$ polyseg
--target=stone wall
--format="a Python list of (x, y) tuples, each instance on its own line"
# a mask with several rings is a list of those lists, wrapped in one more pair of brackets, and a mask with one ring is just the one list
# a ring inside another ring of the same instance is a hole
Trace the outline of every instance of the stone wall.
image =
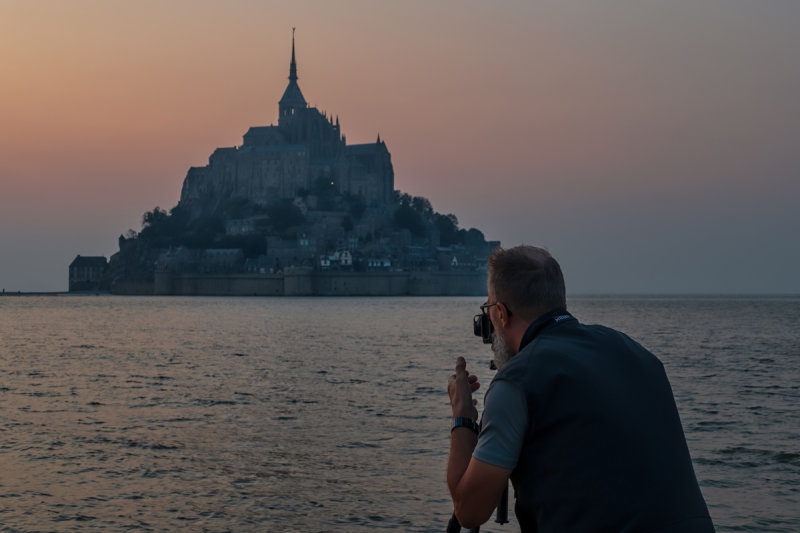
[(317, 272), (312, 277), (315, 295), (326, 296), (390, 296), (409, 295), (408, 273), (398, 272), (353, 273), (348, 272)]
[(155, 289), (154, 282), (136, 281), (121, 281), (113, 284), (110, 291), (112, 294), (127, 295), (151, 295), (158, 294)]
[[(284, 292), (283, 276), (274, 274), (211, 275), (207, 274), (183, 274), (171, 277), (170, 291), (160, 294), (187, 295), (227, 296), (282, 296)], [(165, 285), (156, 282), (160, 287)]]
[[(254, 296), (470, 296), (486, 295), (486, 272), (372, 272), (364, 273), (328, 271), (324, 272), (315, 272), (309, 268), (291, 268), (280, 274), (242, 274), (230, 275), (184, 274), (173, 275), (167, 272), (157, 272), (155, 284), (150, 294), (177, 295)], [(115, 290), (119, 295), (125, 292)]]

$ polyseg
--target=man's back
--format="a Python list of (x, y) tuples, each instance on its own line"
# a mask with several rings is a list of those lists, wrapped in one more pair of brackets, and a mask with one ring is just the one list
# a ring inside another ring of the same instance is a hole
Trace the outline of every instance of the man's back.
[(601, 326), (584, 326), (571, 319), (548, 325), (500, 371), (495, 379), (509, 381), (525, 393), (528, 411), (528, 429), (518, 463), (511, 477), (517, 496), (517, 516), (523, 530), (558, 531), (599, 531), (698, 532), (713, 531), (706, 506), (698, 487), (670, 386), (662, 365), (653, 355), (623, 334)]

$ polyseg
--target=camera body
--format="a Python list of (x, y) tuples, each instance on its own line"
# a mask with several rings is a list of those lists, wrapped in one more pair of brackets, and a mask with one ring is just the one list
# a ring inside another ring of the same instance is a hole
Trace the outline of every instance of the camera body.
[(494, 330), (494, 328), (489, 316), (486, 312), (473, 316), (473, 324), (474, 334), (482, 338), (484, 344), (492, 344), (492, 337)]

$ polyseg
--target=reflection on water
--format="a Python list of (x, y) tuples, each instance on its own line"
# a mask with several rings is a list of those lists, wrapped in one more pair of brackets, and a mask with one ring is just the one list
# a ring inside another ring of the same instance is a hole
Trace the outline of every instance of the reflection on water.
[[(449, 441), (449, 410), (445, 385), (455, 357), (463, 354), (486, 387), (491, 378), (488, 348), (472, 335), (471, 318), (481, 298), (155, 298), (59, 296), (61, 297), (0, 297), (0, 522), (13, 530), (157, 530), (270, 531), (278, 524), (287, 531), (442, 531), (451, 507), (444, 477)], [(572, 301), (571, 310), (584, 321), (607, 323), (631, 334), (662, 357), (671, 377), (701, 484), (719, 530), (796, 531), (800, 472), (797, 358), (800, 348), (793, 334), (800, 311), (799, 300), (744, 301), (727, 299), (596, 299)], [(515, 531), (517, 526), (488, 524), (481, 531)]]

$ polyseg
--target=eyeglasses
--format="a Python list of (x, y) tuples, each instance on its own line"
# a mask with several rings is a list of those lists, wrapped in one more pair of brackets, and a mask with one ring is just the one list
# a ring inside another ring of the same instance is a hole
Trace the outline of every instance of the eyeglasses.
[[(480, 306), (481, 312), (484, 314), (488, 314), (488, 310), (489, 308), (497, 305), (502, 302), (497, 301), (491, 304), (487, 303)], [(508, 306), (504, 304), (508, 316), (511, 316), (511, 311), (508, 307)]]
[(497, 305), (500, 302), (494, 302), (496, 303), (489, 304), (487, 303), (480, 306), (481, 312), (484, 314), (488, 314), (488, 309), (493, 306)]

